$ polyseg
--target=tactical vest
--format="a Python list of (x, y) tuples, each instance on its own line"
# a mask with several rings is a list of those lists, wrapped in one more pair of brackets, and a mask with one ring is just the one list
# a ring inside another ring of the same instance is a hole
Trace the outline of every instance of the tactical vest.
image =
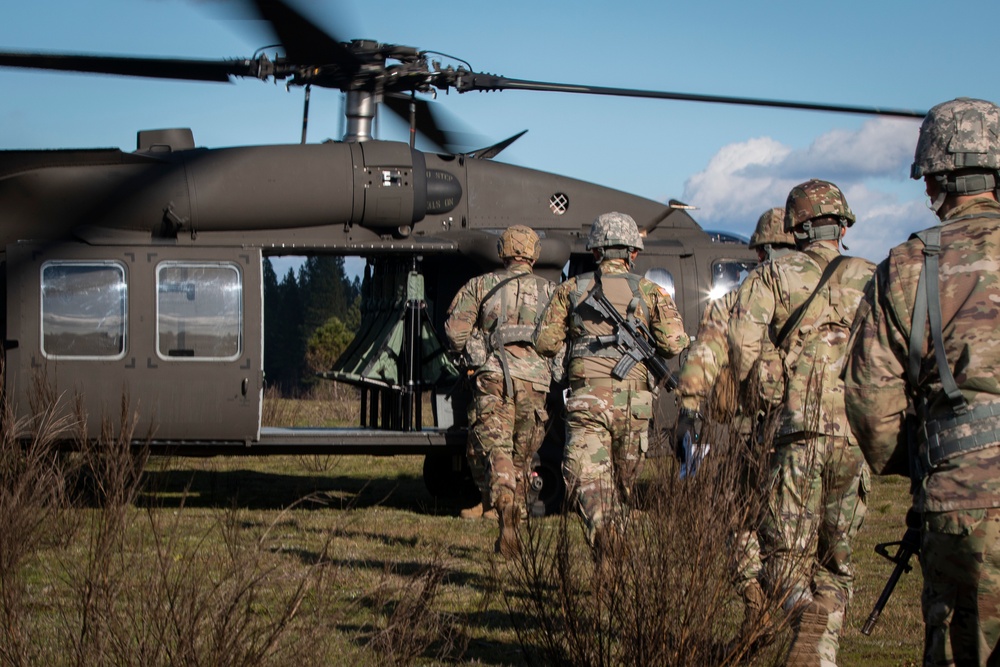
[[(578, 275), (575, 290), (568, 295), (572, 308), (570, 316), (570, 331), (575, 333), (569, 352), (570, 358), (589, 357), (601, 357), (619, 360), (623, 355), (616, 345), (615, 326), (590, 307), (582, 304), (593, 287), (598, 276), (593, 272)], [(649, 312), (639, 288), (641, 277), (631, 273), (601, 274), (599, 278), (603, 287), (604, 293), (610, 302), (627, 317), (635, 317), (648, 326), (649, 322)]]
[[(488, 353), (496, 353), (503, 369), (507, 394), (513, 394), (513, 386), (505, 346), (514, 343), (532, 344), (534, 331), (538, 320), (548, 303), (548, 299), (543, 296), (549, 281), (532, 273), (512, 274), (504, 272), (497, 275), (502, 279), (484, 295), (477, 314), (476, 327), (483, 331)], [(518, 320), (513, 322), (507, 321), (507, 311), (511, 299), (517, 299), (510, 291), (517, 283), (528, 280), (535, 281), (539, 296), (537, 309), (525, 310), (519, 304), (517, 312)], [(486, 321), (495, 313), (496, 319), (492, 321)], [(493, 306), (488, 308), (492, 302)]]
[[(943, 338), (943, 318), (940, 299), (939, 258), (941, 250), (941, 226), (936, 226), (911, 236), (923, 243), (924, 262), (918, 281), (909, 341), (907, 376), (918, 418), (923, 425), (922, 433), (918, 433), (918, 439), (924, 442), (910, 442), (911, 478), (917, 483), (930, 472), (932, 468), (955, 455), (988, 448), (1000, 444), (1000, 429), (989, 429), (962, 436), (948, 434), (957, 427), (1000, 416), (1000, 401), (971, 408), (958, 387), (946, 356)], [(933, 420), (928, 419), (926, 393), (919, 390), (924, 341), (928, 322), (939, 379), (953, 415)], [(981, 213), (956, 218), (948, 223), (977, 218), (1000, 218), (998, 214)]]

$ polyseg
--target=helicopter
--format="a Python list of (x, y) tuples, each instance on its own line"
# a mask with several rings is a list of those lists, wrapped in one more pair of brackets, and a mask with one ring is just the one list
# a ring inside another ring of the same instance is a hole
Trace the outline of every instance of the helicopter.
[[(0, 66), (224, 83), (236, 78), (278, 82), (304, 91), (303, 136), (299, 144), (200, 149), (189, 127), (139, 131), (135, 152), (112, 149), (0, 150), (0, 280), (4, 297), (5, 392), (23, 416), (31, 412), (33, 390), (40, 381), (67, 399), (65, 410), (83, 409), (89, 416), (87, 437), (100, 437), (101, 415), (116, 415), (124, 391), (142, 411), (135, 431), (152, 449), (192, 455), (306, 453), (425, 455), (424, 475), (432, 492), (444, 492), (463, 483), (466, 427), (459, 372), (443, 352), (441, 333), (448, 304), (467, 279), (497, 267), (496, 236), (510, 224), (527, 224), (540, 234), (542, 249), (535, 271), (553, 280), (593, 268), (585, 237), (595, 215), (613, 210), (630, 213), (646, 239), (634, 269), (670, 290), (692, 335), (708, 296), (733, 288), (758, 260), (738, 236), (703, 231), (682, 202), (661, 203), (602, 186), (495, 161), (519, 136), (476, 149), (454, 152), (427, 96), (439, 92), (540, 91), (917, 117), (923, 112), (603, 87), (510, 78), (437, 62), (429, 51), (370, 40), (347, 41), (317, 25), (287, 0), (254, 0), (249, 6), (271, 26), (280, 43), (280, 54), (225, 60), (11, 52), (0, 53)], [(292, 253), (365, 257), (361, 328), (351, 346), (322, 377), (359, 388), (361, 424), (343, 428), (278, 428), (263, 426), (263, 260)], [(315, 144), (304, 141), (313, 87), (344, 92), (346, 129), (342, 140)], [(558, 497), (560, 428), (553, 428), (541, 464), (549, 500)], [(410, 130), (410, 142), (382, 141), (372, 134), (378, 108), (402, 118)], [(437, 151), (417, 150), (413, 139), (418, 134), (443, 147)], [(663, 396), (659, 410), (668, 419), (673, 399)]]

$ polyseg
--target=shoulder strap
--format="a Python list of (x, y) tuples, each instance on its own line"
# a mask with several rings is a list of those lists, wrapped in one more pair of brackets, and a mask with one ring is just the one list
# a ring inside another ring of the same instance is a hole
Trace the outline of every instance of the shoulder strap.
[(525, 273), (509, 276), (505, 278), (491, 288), (484, 296), (480, 303), (480, 310), (477, 319), (477, 323), (481, 323), (482, 309), (486, 302), (508, 283), (515, 280), (519, 280), (525, 278), (531, 278), (540, 284), (548, 281), (544, 278), (533, 273)]
[(909, 341), (908, 360), (908, 379), (911, 387), (915, 391), (919, 384), (923, 348), (926, 326), (929, 321), (935, 358), (942, 387), (956, 416), (964, 414), (968, 408), (967, 402), (958, 387), (946, 358), (943, 341), (943, 326), (940, 299), (939, 261), (941, 233), (941, 227), (936, 226), (913, 235), (924, 244), (924, 262), (918, 281)]
[[(848, 256), (839, 255), (827, 264), (815, 288), (806, 301), (794, 311), (777, 335), (775, 341), (775, 347), (780, 348), (789, 334), (799, 326), (809, 306), (838, 268)], [(807, 254), (822, 266), (826, 260), (820, 255), (806, 250)]]
[(484, 296), (480, 302), (479, 306), (479, 310), (477, 314), (477, 324), (481, 329), (483, 308), (487, 301), (501, 289), (505, 285), (518, 277), (518, 275), (510, 275), (500, 281), (491, 288)]

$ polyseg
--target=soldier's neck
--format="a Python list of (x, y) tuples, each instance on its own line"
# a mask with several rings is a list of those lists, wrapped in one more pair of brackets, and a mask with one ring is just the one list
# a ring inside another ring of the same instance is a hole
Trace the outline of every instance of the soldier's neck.
[(962, 195), (956, 194), (948, 196), (942, 205), (937, 211), (938, 218), (942, 220), (947, 218), (951, 211), (976, 199), (981, 199), (997, 201), (996, 193), (993, 191), (989, 191), (972, 195)]

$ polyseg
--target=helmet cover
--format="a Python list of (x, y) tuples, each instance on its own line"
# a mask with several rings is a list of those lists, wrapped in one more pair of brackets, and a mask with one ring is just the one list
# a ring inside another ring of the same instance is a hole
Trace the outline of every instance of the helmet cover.
[(1000, 170), (1000, 108), (988, 101), (963, 97), (936, 105), (928, 113), (922, 122), (910, 178), (919, 179), (924, 176), (957, 171), (963, 169), (976, 169), (995, 172)]
[(600, 214), (592, 223), (586, 246), (588, 250), (597, 248), (620, 247), (625, 247), (643, 250), (643, 242), (634, 219), (629, 215), (617, 212)]
[(784, 231), (791, 233), (798, 226), (811, 220), (827, 216), (837, 218), (841, 225), (852, 226), (856, 219), (840, 189), (833, 183), (818, 179), (812, 179), (791, 189), (786, 202), (784, 222)]
[(778, 245), (795, 246), (795, 239), (793, 235), (785, 231), (784, 227), (785, 209), (778, 207), (770, 209), (761, 215), (757, 222), (756, 227), (749, 240), (749, 248), (754, 249), (770, 245)]

